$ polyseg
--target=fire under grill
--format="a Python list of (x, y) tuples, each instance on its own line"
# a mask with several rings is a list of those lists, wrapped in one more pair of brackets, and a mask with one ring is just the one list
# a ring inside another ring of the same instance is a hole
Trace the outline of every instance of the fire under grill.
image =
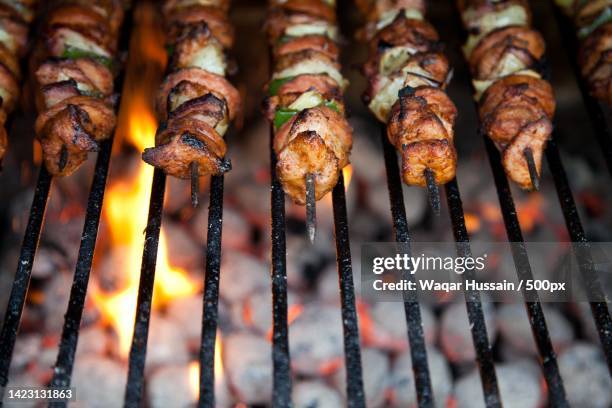
[[(103, 143), (97, 159), (86, 208), (83, 230), (51, 387), (69, 387), (97, 238), (113, 143), (112, 139)], [(291, 406), (292, 382), (289, 337), (285, 197), (275, 173), (276, 158), (270, 145), (271, 173), (271, 249), (272, 315), (273, 405), (279, 407)], [(125, 407), (142, 406), (145, 377), (145, 362), (158, 248), (166, 188), (166, 177), (161, 170), (155, 170), (152, 183), (133, 334), (128, 365), (128, 378), (125, 390)], [(344, 179), (342, 174), (332, 196), (337, 266), (343, 328), (347, 403), (349, 407), (365, 407), (360, 338), (351, 256)], [(200, 347), (199, 407), (215, 406), (215, 372), (214, 361), (219, 312), (218, 308), (220, 279), (224, 176), (216, 176), (211, 178), (204, 282), (202, 331)], [(7, 385), (10, 367), (53, 179), (43, 166), (39, 174), (0, 337), (0, 390)], [(554, 134), (545, 155), (575, 254), (580, 260), (582, 277), (586, 287), (597, 298), (603, 298), (603, 289), (598, 280), (587, 240)], [(485, 135), (484, 142), (493, 175), (508, 241), (523, 244), (513, 247), (512, 253), (517, 275), (522, 279), (533, 278), (528, 255), (509, 183), (502, 167), (498, 151)], [(486, 406), (500, 408), (503, 404), (499, 389), (491, 345), (488, 337), (480, 292), (465, 291), (465, 300)], [(433, 394), (419, 299), (414, 294), (405, 294), (404, 309), (419, 407), (433, 406)], [(541, 303), (526, 300), (525, 305), (546, 383), (549, 403), (553, 406), (569, 406)], [(396, 153), (382, 128), (381, 135), (394, 234), (398, 243), (409, 244), (411, 240)], [(608, 123), (609, 110), (589, 96), (575, 64), (575, 75), (607, 166), (612, 175), (612, 140)], [(458, 182), (455, 178), (445, 186), (445, 194), (458, 256), (471, 255), (470, 241)], [(612, 325), (607, 303), (594, 301), (590, 306), (608, 366), (612, 372)], [(575, 61), (576, 44), (571, 26), (558, 12), (556, 17), (570, 60)], [(475, 128), (471, 133), (457, 137), (474, 138), (482, 133)], [(452, 21), (455, 32), (461, 33), (459, 21)], [(474, 279), (469, 270), (462, 278)], [(65, 406), (65, 403), (51, 403), (50, 406)], [(405, 279), (414, 280), (412, 275), (406, 274)]]

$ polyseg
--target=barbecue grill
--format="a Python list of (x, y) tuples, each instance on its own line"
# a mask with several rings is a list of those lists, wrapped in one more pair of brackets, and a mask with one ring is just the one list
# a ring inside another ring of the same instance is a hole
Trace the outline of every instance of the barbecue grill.
[[(87, 205), (80, 247), (51, 387), (69, 387), (93, 259), (111, 155), (113, 140), (103, 141), (96, 163)], [(271, 178), (272, 272), (273, 329), (272, 342), (273, 380), (273, 406), (290, 406), (292, 385), (287, 296), (287, 268), (285, 196), (275, 172), (276, 157), (270, 145)], [(125, 406), (136, 407), (142, 404), (149, 323), (167, 176), (156, 168), (153, 178), (135, 319), (125, 396)], [(360, 339), (351, 257), (344, 180), (342, 174), (332, 194), (338, 277), (341, 302), (346, 370), (347, 404), (351, 407), (365, 407)], [(200, 351), (200, 407), (215, 406), (214, 354), (217, 335), (222, 233), (224, 176), (213, 176), (211, 180), (205, 265), (204, 302)], [(53, 177), (42, 166), (39, 174), (0, 337), (0, 389), (8, 384), (8, 374), (25, 302)], [(582, 277), (588, 290), (601, 295), (602, 291), (589, 250), (589, 246), (554, 134), (546, 149), (546, 159), (575, 253), (580, 260)], [(513, 256), (517, 275), (522, 279), (532, 278), (531, 268), (510, 186), (500, 162), (499, 152), (485, 135), (484, 144), (490, 163), (508, 240), (513, 243)], [(498, 386), (492, 350), (488, 337), (480, 294), (476, 291), (466, 291), (465, 300), (486, 406), (501, 407), (503, 403)], [(549, 401), (552, 406), (569, 406), (540, 301), (526, 301), (525, 304), (547, 387)], [(572, 29), (565, 17), (555, 10), (554, 14), (579, 87), (605, 162), (612, 175), (612, 140), (608, 124), (610, 113), (608, 108), (591, 98), (574, 62), (577, 46)], [(404, 307), (419, 406), (433, 406), (433, 396), (418, 297), (412, 295), (405, 297)], [(397, 157), (382, 128), (380, 134), (386, 169), (391, 216), (396, 242), (406, 244), (411, 242)], [(444, 189), (458, 255), (469, 256), (471, 250), (458, 181), (454, 179)], [(593, 302), (591, 308), (608, 366), (612, 371), (612, 325), (607, 303)], [(432, 24), (440, 29), (442, 39), (452, 44), (449, 35), (457, 36), (462, 31), (457, 12), (445, 4), (440, 7), (444, 12), (432, 13)], [(452, 62), (456, 69), (455, 82), (469, 84), (464, 61), (455, 57)], [(540, 2), (534, 8), (535, 22), (547, 20), (537, 16), (541, 13), (553, 13), (554, 6)], [(476, 138), (482, 133), (475, 127), (470, 134), (457, 134), (458, 138)], [(452, 11), (452, 24), (443, 24), (441, 15)], [(350, 8), (350, 1), (340, 1), (339, 8)], [(469, 271), (462, 279), (473, 279)], [(51, 406), (65, 406), (65, 403), (52, 403)], [(404, 279), (415, 280), (408, 273)]]

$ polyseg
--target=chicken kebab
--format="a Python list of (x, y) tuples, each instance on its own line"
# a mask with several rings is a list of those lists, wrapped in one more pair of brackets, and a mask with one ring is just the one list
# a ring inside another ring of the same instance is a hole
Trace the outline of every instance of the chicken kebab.
[(225, 51), (232, 46), (234, 39), (233, 29), (228, 20), (229, 0), (165, 0), (162, 5), (166, 23), (167, 45), (170, 60), (167, 75), (160, 88), (156, 103), (157, 113), (161, 123), (156, 135), (156, 147), (145, 149), (143, 156), (144, 161), (175, 177), (192, 181), (192, 204), (197, 207), (199, 177), (209, 175), (221, 175), (231, 169), (230, 161), (225, 157), (227, 148), (224, 138), (230, 123), (241, 112), (241, 101), (239, 92), (226, 78), (229, 69)]
[(266, 26), (270, 44), (273, 74), (266, 88), (267, 97), (264, 103), (265, 113), (273, 127), (273, 148), (277, 158), (276, 172), (284, 191), (295, 203), (306, 206), (308, 235), (311, 241), (315, 239), (316, 203), (337, 185), (342, 169), (349, 163), (349, 156), (352, 145), (352, 130), (345, 116), (345, 106), (343, 100), (343, 92), (348, 83), (342, 74), (339, 60), (338, 33), (334, 0), (271, 0)]
[(20, 65), (20, 60), (26, 52), (29, 28), (34, 17), (37, 0), (5, 0), (0, 3), (0, 167), (8, 146), (7, 132), (5, 128), (7, 117), (14, 109), (18, 102), (20, 94), (20, 83), (22, 75)]
[(357, 0), (358, 5), (367, 22), (361, 34), (369, 44), (369, 58), (362, 70), (370, 85), (362, 97), (377, 119), (386, 125), (387, 137), (402, 157), (402, 178), (407, 185), (427, 187), (431, 206), (435, 213), (439, 215), (440, 203), (438, 185), (447, 183), (455, 177), (457, 156), (453, 141), (455, 119), (457, 115), (457, 109), (444, 90), (451, 77), (451, 71), (448, 60), (442, 51), (436, 30), (424, 20), (425, 0)]
[(594, 0), (590, 1), (578, 0), (556, 0), (557, 4), (572, 18), (577, 29), (577, 34), (581, 43), (578, 58), (582, 74), (588, 83), (591, 94), (596, 98), (612, 106), (612, 0)]
[(539, 69), (545, 52), (545, 43), (541, 35), (531, 27), (531, 13), (527, 0), (459, 0), (458, 4), (464, 26), (469, 34), (464, 50), (471, 72), (483, 130), (501, 152), (502, 164), (508, 177), (522, 188), (528, 190), (538, 190), (543, 151), (552, 132), (552, 121), (555, 110), (555, 101), (552, 87), (542, 76)]
[(44, 3), (42, 13), (44, 19), (30, 63), (34, 77), (38, 115), (35, 124), (36, 136), (42, 146), (44, 163), (48, 171), (55, 176), (67, 176), (75, 172), (88, 157), (88, 153), (99, 151), (99, 141), (110, 138), (116, 125), (116, 94), (114, 88), (114, 77), (118, 70), (117, 57), (118, 36), (124, 15), (124, 4), (119, 0), (53, 0)]

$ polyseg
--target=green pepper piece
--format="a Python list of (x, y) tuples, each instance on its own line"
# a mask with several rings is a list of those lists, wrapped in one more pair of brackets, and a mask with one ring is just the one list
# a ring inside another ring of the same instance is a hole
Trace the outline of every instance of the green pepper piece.
[(91, 58), (104, 65), (108, 68), (112, 68), (112, 59), (94, 53), (90, 51), (84, 50), (78, 47), (66, 46), (62, 55), (62, 58), (74, 59), (85, 58)]
[(271, 81), (268, 88), (268, 94), (269, 96), (273, 96), (277, 95), (282, 85), (296, 77), (293, 76), (289, 77), (276, 79)]
[(273, 119), (275, 129), (278, 129), (287, 122), (295, 115), (299, 112), (298, 111), (293, 109), (285, 108), (278, 108), (275, 113), (274, 120)]
[(324, 106), (333, 110), (337, 112), (340, 112), (340, 110), (338, 106), (335, 101), (331, 100), (328, 100), (324, 102), (323, 105)]

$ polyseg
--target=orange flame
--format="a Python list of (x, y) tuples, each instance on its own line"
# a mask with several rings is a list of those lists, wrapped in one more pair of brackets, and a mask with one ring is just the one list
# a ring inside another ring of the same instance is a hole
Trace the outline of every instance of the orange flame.
[[(217, 332), (215, 343), (214, 370), (215, 380), (215, 386), (218, 387), (223, 380), (224, 369), (222, 359), (222, 347), (221, 336), (219, 332)], [(199, 399), (199, 388), (200, 366), (199, 361), (192, 361), (189, 365), (189, 383), (191, 392), (195, 399)]]
[[(115, 265), (127, 276), (125, 286), (115, 293), (107, 293), (95, 288), (92, 293), (94, 301), (100, 309), (105, 321), (113, 327), (119, 338), (119, 354), (125, 358), (128, 354), (132, 338), (144, 240), (143, 232), (147, 224), (147, 212), (154, 168), (139, 161), (135, 177), (124, 177), (109, 186), (103, 212), (110, 229), (110, 239), (113, 247), (125, 247), (127, 251), (121, 265)], [(163, 49), (163, 38), (159, 38), (154, 28), (155, 12), (150, 4), (144, 2), (138, 10), (136, 30), (131, 45), (131, 60), (127, 74), (118, 131), (119, 141), (126, 141), (140, 151), (154, 143), (157, 124), (148, 96), (152, 91), (151, 84), (159, 83), (163, 69), (156, 58), (165, 53)], [(176, 298), (190, 296), (198, 291), (198, 286), (190, 280), (185, 271), (171, 266), (168, 258), (166, 237), (162, 228), (159, 241), (153, 299), (154, 306), (158, 306)]]

